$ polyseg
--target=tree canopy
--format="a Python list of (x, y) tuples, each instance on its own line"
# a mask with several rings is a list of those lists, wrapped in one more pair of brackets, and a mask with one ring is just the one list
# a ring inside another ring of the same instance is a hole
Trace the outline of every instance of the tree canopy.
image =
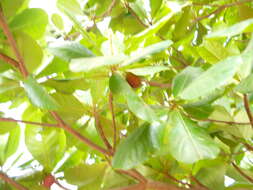
[(30, 0), (0, 0), (0, 108), (7, 105), (8, 109), (0, 109), (0, 190), (45, 190), (50, 189), (87, 190), (253, 190), (253, 106), (253, 75), (252, 71), (253, 57), (253, 0), (84, 0), (62, 0), (52, 1), (58, 8), (52, 13), (42, 8), (29, 8)]

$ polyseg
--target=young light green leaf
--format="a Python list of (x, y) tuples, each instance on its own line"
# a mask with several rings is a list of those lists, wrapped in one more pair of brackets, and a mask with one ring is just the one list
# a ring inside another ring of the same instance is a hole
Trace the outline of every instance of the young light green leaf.
[(123, 95), (127, 102), (129, 109), (138, 117), (143, 120), (147, 121), (151, 123), (158, 121), (158, 119), (153, 110), (136, 94), (128, 84), (119, 74), (115, 73), (111, 76), (109, 83), (110, 88), (113, 93), (115, 94), (119, 94)]
[(235, 89), (237, 91), (243, 93), (248, 93), (253, 92), (253, 74), (250, 75), (239, 83)]
[(127, 60), (127, 56), (121, 55), (117, 55), (119, 56), (104, 56), (88, 58), (84, 58), (72, 59), (70, 65), (70, 70), (73, 72), (87, 72), (100, 67), (107, 66), (115, 65), (119, 64), (125, 60), (126, 58)]
[(64, 28), (64, 23), (62, 17), (58, 14), (54, 13), (51, 18), (51, 19), (54, 24), (59, 30), (63, 30)]
[(249, 32), (253, 31), (253, 19), (251, 18), (252, 19), (245, 20), (235, 24), (229, 27), (222, 30), (216, 31), (211, 33), (206, 36), (208, 38), (224, 37), (228, 37), (228, 38), (242, 33), (245, 32)]
[(113, 167), (119, 169), (130, 169), (142, 163), (148, 159), (150, 154), (154, 153), (154, 151), (160, 148), (161, 143), (164, 132), (165, 126), (163, 125), (150, 125), (152, 126), (147, 125), (143, 125), (135, 130), (123, 141), (120, 144), (117, 148), (117, 150), (114, 156), (112, 163)]
[(150, 55), (157, 53), (164, 50), (170, 46), (173, 42), (170, 40), (166, 40), (168, 41), (164, 41), (157, 43), (136, 51), (131, 54), (130, 58), (123, 62), (122, 65), (125, 66), (133, 63), (145, 58)]
[(23, 82), (24, 88), (25, 90), (31, 102), (31, 103), (40, 108), (48, 110), (56, 110), (58, 107), (57, 103), (55, 101), (46, 91), (43, 87), (39, 85), (35, 79), (31, 76), (30, 76)]
[(206, 71), (202, 73), (199, 77), (195, 78), (179, 95), (182, 99), (186, 99), (186, 100), (199, 98), (200, 97), (209, 93), (225, 84), (231, 80), (237, 71), (239, 67), (242, 63), (242, 57), (240, 56), (234, 56), (226, 59), (214, 65)]
[(173, 78), (172, 85), (172, 92), (175, 97), (181, 92), (197, 77), (203, 73), (203, 70), (201, 68), (193, 67), (190, 66), (188, 67), (179, 73)]
[(88, 49), (84, 47), (84, 46), (77, 42), (65, 42), (63, 43), (59, 43), (51, 44), (48, 48), (49, 52), (58, 57), (66, 61), (70, 61), (71, 59), (87, 57), (91, 57), (95, 55)]
[(170, 132), (169, 139), (170, 151), (174, 158), (179, 161), (184, 163), (191, 164), (204, 159), (214, 159), (218, 155), (219, 151), (218, 147), (206, 132), (205, 130), (197, 126), (197, 124), (182, 115), (177, 111), (173, 111), (170, 115), (170, 123), (172, 128)]
[(13, 31), (18, 30), (22, 30), (24, 31), (30, 35), (35, 38), (39, 38), (42, 37), (46, 29), (46, 27), (48, 23), (48, 18), (47, 13), (42, 9), (36, 8), (32, 8), (30, 9), (26, 9), (22, 12), (14, 17), (11, 22), (10, 25), (10, 26)]

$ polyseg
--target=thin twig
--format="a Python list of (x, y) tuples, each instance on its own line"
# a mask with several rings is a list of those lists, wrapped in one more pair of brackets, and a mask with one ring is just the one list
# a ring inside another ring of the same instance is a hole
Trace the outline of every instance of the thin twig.
[(27, 77), (29, 74), (25, 66), (25, 64), (23, 58), (20, 53), (18, 49), (17, 45), (12, 34), (13, 33), (11, 33), (6, 21), (5, 17), (4, 17), (2, 9), (0, 7), (0, 27), (1, 27), (9, 42), (9, 43), (13, 50), (17, 58), (18, 59), (20, 72), (25, 76), (23, 77)]
[(154, 81), (143, 80), (144, 82), (150, 86), (152, 86), (162, 88), (170, 88), (171, 86), (171, 84), (169, 83), (161, 83)]
[(17, 61), (10, 57), (2, 53), (0, 53), (0, 59), (4, 61), (4, 62), (8, 62), (7, 63), (12, 65), (13, 66), (17, 68), (19, 68), (19, 63)]
[(112, 11), (112, 10), (116, 4), (117, 0), (112, 0), (111, 4), (110, 5), (106, 11), (102, 14), (98, 16), (94, 16), (93, 19), (93, 20), (106, 17), (110, 15)]
[(177, 183), (181, 184), (185, 186), (189, 186), (191, 189), (193, 186), (191, 184), (183, 182), (183, 181), (177, 179), (173, 176), (169, 174), (166, 172), (162, 172), (163, 175), (167, 178), (171, 180), (176, 182)]
[(192, 116), (188, 114), (187, 113), (187, 117), (188, 117), (194, 120), (208, 122), (222, 123), (230, 125), (250, 125), (250, 123), (248, 122), (241, 122), (227, 121), (220, 120), (210, 119), (199, 119)]
[(111, 92), (109, 92), (109, 107), (111, 114), (112, 119), (113, 133), (114, 133), (113, 136), (113, 150), (115, 151), (117, 140), (117, 128), (116, 124), (115, 115), (113, 103), (113, 96)]
[(129, 176), (135, 179), (141, 183), (145, 184), (147, 183), (147, 179), (143, 176), (137, 171), (133, 169), (131, 170), (115, 170), (121, 173)]
[(56, 180), (55, 183), (57, 185), (62, 189), (65, 190), (70, 190), (68, 189), (62, 185), (60, 184), (58, 180)]
[(252, 178), (246, 174), (233, 162), (232, 163), (233, 167), (244, 177), (249, 181), (252, 183), (253, 183), (253, 178)]
[(19, 190), (29, 190), (27, 188), (20, 184), (15, 181), (9, 177), (5, 174), (1, 172), (0, 173), (0, 179), (1, 179), (12, 186)]
[(28, 124), (41, 126), (46, 127), (55, 127), (59, 128), (60, 126), (57, 124), (42, 123), (29, 121), (19, 120), (14, 119), (10, 118), (0, 118), (0, 123), (1, 121), (4, 122), (8, 122), (23, 123)]
[(125, 1), (124, 4), (125, 6), (132, 15), (133, 16), (135, 17), (140, 24), (146, 28), (150, 27), (149, 26), (143, 22), (135, 12), (130, 6), (128, 3), (128, 2)]
[(243, 143), (245, 146), (249, 151), (253, 151), (253, 146), (251, 146), (251, 145), (247, 143)]
[(241, 0), (243, 1), (239, 1), (228, 4), (223, 5), (219, 6), (218, 7), (217, 9), (210, 13), (209, 14), (198, 17), (192, 22), (194, 23), (199, 22), (201, 20), (208, 18), (213, 15), (216, 14), (220, 13), (222, 11), (227, 8), (229, 8), (235, 6), (239, 6), (245, 3), (252, 2), (252, 0)]
[(140, 184), (136, 184), (125, 187), (115, 188), (109, 190), (145, 190), (145, 186), (142, 185), (144, 184), (138, 183)]
[[(100, 136), (108, 150), (109, 151), (111, 152), (112, 151), (112, 147), (106, 137), (104, 133), (104, 131), (102, 125), (101, 125), (99, 117), (95, 106), (93, 108), (94, 119), (95, 118), (96, 127)], [(113, 152), (112, 153), (113, 155)]]
[(253, 129), (253, 117), (251, 112), (249, 103), (248, 99), (247, 94), (244, 94), (243, 96), (244, 106), (248, 117), (251, 125)]
[(87, 145), (96, 150), (100, 152), (105, 155), (111, 156), (111, 153), (103, 148), (95, 144), (87, 138), (83, 136), (78, 132), (76, 131), (64, 122), (60, 116), (55, 112), (52, 111), (50, 112), (51, 114), (59, 124), (62, 128), (74, 136)]
[(196, 178), (193, 176), (191, 176), (191, 179), (200, 187), (204, 190), (209, 190), (209, 188), (203, 184)]

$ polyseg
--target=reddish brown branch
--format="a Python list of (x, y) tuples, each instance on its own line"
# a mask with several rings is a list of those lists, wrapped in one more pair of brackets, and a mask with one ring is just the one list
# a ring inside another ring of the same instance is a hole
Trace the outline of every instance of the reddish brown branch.
[(95, 144), (91, 141), (73, 129), (63, 121), (59, 115), (55, 112), (52, 111), (50, 112), (51, 114), (63, 129), (71, 134), (87, 145), (96, 150), (100, 152), (105, 155), (111, 156), (111, 153), (103, 148)]
[(106, 17), (110, 15), (112, 11), (112, 10), (116, 4), (117, 0), (112, 0), (111, 4), (110, 5), (106, 11), (102, 14), (98, 16), (94, 16), (93, 19), (93, 20)]
[(230, 125), (250, 125), (250, 123), (246, 122), (241, 122), (227, 121), (220, 120), (210, 119), (199, 119), (187, 114), (188, 117), (194, 120), (201, 121), (209, 122), (222, 123)]
[(204, 190), (208, 190), (210, 189), (203, 184), (196, 178), (193, 176), (191, 176), (191, 179), (200, 187), (202, 187), (200, 188)]
[(246, 94), (243, 95), (244, 106), (248, 117), (251, 125), (253, 129), (253, 117), (251, 112), (249, 103), (248, 98)]
[(4, 17), (2, 9), (0, 7), (0, 26), (2, 29), (7, 38), (9, 43), (13, 50), (19, 62), (19, 66), (20, 72), (24, 75), (22, 76), (27, 77), (29, 73), (28, 72), (25, 66), (25, 64), (23, 58), (20, 53), (18, 49), (17, 45), (12, 34), (13, 33), (11, 33), (6, 21), (5, 17)]
[(243, 143), (247, 149), (247, 150), (252, 151), (253, 151), (253, 146), (251, 146), (251, 145), (247, 143)]
[(160, 83), (155, 81), (151, 81), (145, 80), (143, 81), (150, 86), (152, 86), (162, 88), (170, 88), (171, 86), (171, 84), (169, 83)]
[(0, 53), (0, 59), (9, 64), (17, 68), (19, 68), (19, 63), (17, 61), (10, 57), (2, 53)]
[(0, 173), (0, 179), (1, 179), (12, 186), (19, 190), (28, 190), (28, 189), (15, 181), (9, 177), (5, 174), (1, 172)]
[(139, 23), (146, 28), (148, 28), (148, 25), (143, 22), (135, 12), (130, 6), (128, 3), (128, 2), (125, 1), (124, 4), (125, 6), (131, 14), (133, 16), (134, 16)]
[(97, 130), (100, 136), (108, 150), (109, 151), (113, 154), (112, 147), (106, 137), (104, 133), (104, 131), (102, 125), (101, 125), (99, 117), (95, 106), (93, 108), (93, 112), (95, 120)]
[(249, 181), (252, 183), (253, 183), (253, 178), (252, 178), (246, 174), (233, 162), (232, 163), (233, 167), (244, 177)]
[(147, 183), (147, 179), (138, 172), (137, 170), (132, 169), (130, 170), (115, 170), (121, 173), (129, 176), (135, 179), (141, 183), (145, 184)]
[(109, 190), (145, 190), (145, 186), (143, 184), (139, 183), (140, 184), (130, 185), (131, 186), (117, 188), (111, 189)]
[(57, 124), (42, 123), (29, 121), (19, 120), (14, 119), (10, 118), (0, 118), (0, 121), (4, 122), (8, 122), (23, 123), (28, 124), (41, 126), (46, 127), (58, 127), (59, 129), (59, 125)]
[(213, 15), (216, 14), (220, 13), (222, 11), (227, 8), (229, 8), (235, 6), (239, 6), (245, 3), (252, 2), (252, 0), (243, 0), (235, 2), (232, 3), (219, 6), (217, 9), (210, 13), (209, 14), (198, 17), (192, 22), (194, 23), (199, 22), (201, 20), (208, 18)]
[(112, 119), (113, 133), (114, 133), (113, 136), (113, 150), (115, 151), (117, 140), (117, 130), (115, 116), (113, 102), (113, 96), (111, 92), (109, 92), (109, 108), (111, 112)]
[(182, 181), (177, 179), (173, 176), (172, 176), (166, 172), (162, 172), (163, 175), (167, 178), (171, 180), (177, 182), (175, 183), (181, 184), (185, 186), (188, 186), (192, 188), (193, 186), (191, 184), (183, 182)]

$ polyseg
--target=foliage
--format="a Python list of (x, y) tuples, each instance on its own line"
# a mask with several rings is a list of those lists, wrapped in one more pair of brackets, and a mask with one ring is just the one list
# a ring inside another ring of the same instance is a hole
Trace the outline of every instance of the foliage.
[(182, 189), (203, 190), (240, 190), (253, 189), (253, 144), (252, 140), (253, 134), (253, 74), (252, 70), (253, 58), (253, 0), (193, 0), (189, 1), (179, 0), (55, 0), (57, 10), (52, 13), (40, 8), (29, 8), (30, 0), (2, 0), (0, 14), (0, 108), (7, 104), (9, 109), (0, 109), (0, 190), (25, 190), (29, 189), (42, 190), (50, 189), (54, 183), (63, 188), (62, 181), (75, 186), (80, 190), (138, 189), (157, 190), (167, 189), (178, 190)]

